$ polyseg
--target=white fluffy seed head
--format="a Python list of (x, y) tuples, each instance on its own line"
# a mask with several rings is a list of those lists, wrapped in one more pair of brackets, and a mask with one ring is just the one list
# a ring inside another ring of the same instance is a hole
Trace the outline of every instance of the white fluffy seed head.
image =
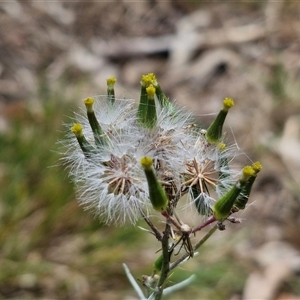
[(217, 199), (231, 189), (236, 180), (236, 174), (229, 166), (234, 154), (231, 147), (226, 147), (226, 145), (210, 144), (205, 137), (205, 131), (199, 130), (196, 132), (197, 136), (194, 141), (194, 145), (193, 150), (189, 152), (190, 159), (186, 161), (185, 167), (181, 173), (182, 177), (182, 190), (187, 193), (189, 202), (184, 206), (184, 210), (192, 208), (197, 211), (199, 215), (206, 216), (210, 216), (212, 213), (212, 208), (216, 200)]
[[(232, 155), (230, 151), (222, 151), (215, 145), (210, 144), (205, 140), (205, 135), (195, 124), (189, 113), (170, 104), (158, 108), (156, 125), (151, 129), (142, 127), (137, 119), (137, 110), (133, 100), (115, 99), (114, 105), (107, 101), (107, 96), (96, 96), (93, 108), (97, 119), (107, 139), (107, 143), (100, 146), (96, 144), (94, 135), (85, 112), (75, 114), (74, 121), (81, 123), (86, 140), (96, 149), (87, 155), (83, 153), (74, 134), (68, 129), (65, 140), (60, 143), (65, 147), (62, 162), (69, 166), (69, 173), (75, 184), (79, 201), (86, 209), (91, 209), (107, 224), (123, 225), (127, 223), (134, 224), (141, 216), (141, 210), (148, 216), (151, 212), (151, 205), (147, 182), (144, 172), (140, 164), (140, 157), (148, 156), (153, 159), (153, 165), (156, 175), (167, 192), (170, 201), (176, 199), (175, 194), (180, 195), (189, 194), (189, 207), (194, 207), (194, 211), (207, 215), (211, 213), (215, 195), (222, 195), (232, 186), (231, 171), (221, 163), (222, 159), (231, 160)], [(226, 174), (223, 178), (218, 177), (220, 172)]]

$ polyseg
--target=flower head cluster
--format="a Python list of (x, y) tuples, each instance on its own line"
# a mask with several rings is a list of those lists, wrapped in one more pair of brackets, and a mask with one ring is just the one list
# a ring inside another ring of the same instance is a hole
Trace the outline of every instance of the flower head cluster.
[[(235, 207), (233, 199), (222, 214), (217, 210), (225, 206), (218, 204), (216, 209), (214, 203), (219, 198), (224, 198), (237, 184), (229, 165), (233, 155), (224, 142), (222, 130), (223, 124), (229, 109), (235, 104), (231, 98), (225, 98), (222, 108), (214, 121), (207, 130), (202, 129), (197, 126), (189, 113), (176, 107), (164, 94), (154, 74), (142, 75), (140, 100), (139, 105), (135, 106), (135, 101), (126, 99), (116, 99), (114, 90), (115, 78), (108, 78), (107, 83), (107, 95), (87, 98), (83, 101), (87, 111), (75, 115), (75, 120), (68, 132), (63, 143), (67, 147), (64, 156), (64, 162), (69, 166), (70, 174), (76, 186), (79, 200), (85, 207), (91, 208), (107, 223), (124, 224), (128, 222), (134, 224), (140, 217), (150, 214), (154, 210), (171, 214), (182, 196), (188, 194), (193, 207), (201, 215), (212, 216), (218, 212), (218, 216), (228, 216), (234, 208), (237, 210), (245, 207), (251, 187), (241, 193), (242, 197), (238, 197), (243, 186), (239, 184), (239, 191), (234, 194), (238, 200)], [(256, 171), (250, 172), (251, 182), (261, 168), (256, 166)]]

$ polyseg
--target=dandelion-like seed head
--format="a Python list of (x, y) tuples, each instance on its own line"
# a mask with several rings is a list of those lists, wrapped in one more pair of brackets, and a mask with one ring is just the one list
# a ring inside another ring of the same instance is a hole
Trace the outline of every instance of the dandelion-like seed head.
[(218, 172), (219, 171), (214, 169), (214, 162), (210, 160), (200, 163), (194, 157), (193, 161), (186, 163), (186, 172), (183, 173), (187, 180), (181, 184), (184, 186), (182, 187), (187, 186), (191, 188), (195, 187), (201, 193), (209, 193), (209, 188), (215, 189), (217, 184), (219, 180), (217, 176)]
[(186, 161), (184, 169), (181, 173), (182, 179), (182, 194), (188, 193), (190, 201), (185, 207), (194, 207), (200, 215), (209, 216), (212, 214), (212, 209), (216, 200), (224, 194), (231, 188), (235, 181), (235, 172), (229, 168), (229, 162), (233, 157), (233, 153), (231, 148), (226, 146), (226, 145), (222, 140), (217, 144), (212, 144), (207, 141), (206, 136), (206, 130), (202, 129), (200, 130), (196, 127), (190, 126), (190, 130), (197, 136), (194, 141), (193, 151), (189, 151), (192, 156), (193, 157)]
[[(116, 98), (114, 87), (117, 80), (113, 77), (107, 79), (107, 95), (84, 98), (85, 110), (81, 113), (75, 113), (71, 130), (69, 125), (66, 140), (62, 142), (65, 149), (63, 162), (69, 166), (69, 173), (75, 183), (79, 202), (87, 208), (92, 209), (107, 224), (112, 223), (122, 225), (128, 223), (135, 224), (140, 217), (145, 218), (154, 210), (164, 214), (168, 211), (171, 215), (183, 195), (188, 194), (189, 204), (198, 214), (209, 216), (223, 210), (222, 203), (215, 206), (216, 201), (224, 196), (236, 185), (250, 184), (249, 178), (253, 179), (262, 168), (258, 162), (244, 169), (237, 184), (235, 175), (229, 165), (235, 155), (224, 142), (222, 128), (227, 112), (235, 104), (231, 98), (225, 98), (222, 108), (214, 121), (207, 130), (199, 128), (188, 111), (178, 108), (166, 98), (153, 72), (141, 77), (141, 93), (139, 107), (135, 106), (134, 100)], [(244, 199), (239, 198), (235, 205), (238, 210), (245, 204)], [(227, 214), (227, 206), (225, 213), (219, 214), (220, 218)]]
[(108, 190), (112, 193), (116, 195), (121, 194), (126, 195), (129, 197), (128, 193), (131, 189), (133, 187), (134, 183), (139, 181), (139, 179), (134, 177), (130, 174), (133, 167), (134, 163), (129, 155), (124, 155), (120, 158), (112, 155), (110, 161), (106, 162), (107, 168), (104, 172), (106, 178), (110, 178), (108, 185)]
[(150, 203), (144, 174), (142, 169), (136, 159), (134, 155), (125, 154), (120, 156), (110, 153), (110, 159), (101, 163), (90, 165), (90, 169), (81, 174), (77, 174), (77, 189), (80, 202), (86, 207), (94, 210), (95, 214), (100, 216), (103, 221), (108, 224), (113, 223), (119, 225), (123, 225), (127, 223), (135, 224), (137, 220), (141, 217), (140, 210), (149, 211)]
[(182, 193), (188, 192), (191, 201), (195, 206), (199, 214), (204, 215), (208, 215), (211, 213), (211, 209), (214, 202), (214, 198), (210, 195), (215, 192), (217, 184), (219, 183), (218, 175), (219, 171), (214, 168), (215, 163), (211, 160), (207, 160), (201, 162), (194, 158), (193, 160), (186, 163), (186, 167), (185, 172), (182, 173), (183, 178), (182, 189)]

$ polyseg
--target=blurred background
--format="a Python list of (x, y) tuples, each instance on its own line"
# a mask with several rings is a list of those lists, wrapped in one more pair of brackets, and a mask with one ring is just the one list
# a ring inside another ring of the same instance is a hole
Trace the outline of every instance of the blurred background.
[[(175, 283), (195, 273), (197, 277), (192, 285), (167, 299), (300, 299), (300, 192), (300, 5), (298, 1), (155, 1), (24, 1), (11, 0), (0, 3), (0, 299), (85, 299), (130, 300), (137, 299), (120, 265), (125, 261), (136, 278), (151, 274), (153, 261), (158, 245), (153, 237), (136, 228), (118, 228), (105, 226), (78, 205), (66, 170), (59, 165), (59, 146), (56, 141), (63, 137), (63, 122), (67, 122), (87, 96), (106, 93), (106, 77), (115, 76), (118, 80), (116, 86), (117, 97), (138, 98), (140, 76), (149, 72), (155, 73), (166, 94), (180, 105), (191, 109), (200, 123), (207, 126), (212, 119), (207, 114), (218, 112), (223, 97), (231, 97), (237, 102), (226, 120), (227, 130), (240, 147), (253, 160), (260, 160), (264, 167), (258, 178), (251, 196), (251, 205), (241, 215), (243, 224), (228, 224), (224, 232), (217, 232), (200, 250), (198, 256), (184, 265), (171, 276), (170, 281)], [(237, 158), (241, 164), (250, 162), (245, 154)]]

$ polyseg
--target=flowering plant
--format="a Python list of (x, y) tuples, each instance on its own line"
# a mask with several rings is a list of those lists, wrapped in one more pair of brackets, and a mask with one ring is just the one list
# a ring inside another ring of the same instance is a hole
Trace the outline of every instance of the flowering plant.
[[(222, 108), (207, 130), (199, 128), (190, 114), (176, 107), (164, 94), (153, 73), (142, 76), (139, 106), (132, 100), (115, 98), (114, 87), (116, 81), (114, 77), (107, 79), (107, 95), (85, 98), (86, 113), (75, 114), (75, 121), (63, 142), (66, 147), (63, 160), (69, 167), (69, 173), (75, 184), (79, 201), (87, 207), (94, 210), (106, 224), (122, 225), (127, 224), (135, 225), (139, 219), (143, 219), (150, 228), (145, 230), (153, 234), (161, 246), (161, 254), (153, 265), (153, 272), (150, 276), (143, 275), (140, 279), (146, 291), (142, 290), (132, 276), (128, 268), (124, 265), (125, 271), (140, 299), (158, 299), (190, 283), (193, 276), (182, 282), (166, 288), (170, 272), (183, 262), (194, 257), (196, 251), (217, 229), (225, 230), (224, 221), (236, 223), (241, 221), (232, 215), (246, 206), (251, 189), (257, 175), (262, 168), (259, 162), (244, 167), (241, 172), (234, 171), (230, 166), (235, 154), (226, 144), (223, 126), (227, 113), (234, 104), (232, 98), (225, 98)], [(191, 236), (210, 224), (214, 224), (205, 236), (194, 245), (191, 240)], [(198, 216), (194, 224), (186, 224), (180, 216), (192, 212)], [(161, 231), (153, 221), (154, 216), (161, 216), (165, 228)], [(181, 205), (184, 198), (186, 203)]]

